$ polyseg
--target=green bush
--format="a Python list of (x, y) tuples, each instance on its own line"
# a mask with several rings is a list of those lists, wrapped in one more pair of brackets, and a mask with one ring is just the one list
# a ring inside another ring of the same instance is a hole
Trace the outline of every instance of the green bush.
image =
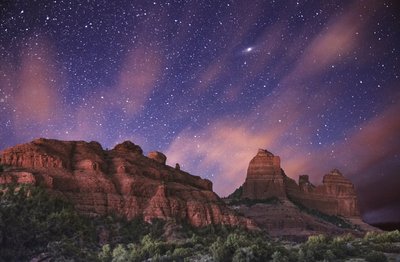
[(2, 242), (0, 246), (0, 260), (27, 260), (41, 253), (45, 253), (49, 254), (53, 257), (68, 258), (88, 258), (95, 253), (86, 250), (90, 247), (85, 247), (85, 243), (92, 243), (95, 241), (94, 234), (95, 230), (87, 219), (81, 216), (74, 210), (72, 206), (61, 199), (48, 195), (43, 189), (26, 185), (12, 186), (3, 187), (3, 193), (0, 197), (0, 230), (2, 237)]
[(394, 230), (396, 231), (382, 232), (368, 232), (364, 237), (365, 240), (377, 243), (389, 243), (400, 242), (400, 231), (398, 230)]
[(108, 244), (107, 244), (103, 246), (101, 251), (98, 255), (98, 259), (102, 262), (111, 261), (112, 257), (110, 245)]
[(242, 262), (246, 261), (247, 262), (254, 261), (255, 259), (255, 257), (253, 251), (251, 247), (243, 247), (245, 248), (240, 248), (236, 250), (233, 256), (232, 261), (235, 262)]
[(241, 247), (249, 246), (250, 242), (247, 237), (243, 234), (239, 234), (235, 232), (236, 233), (229, 234), (226, 240), (225, 246), (226, 244), (230, 249), (235, 250), (240, 248)]
[(386, 256), (383, 253), (379, 252), (373, 251), (369, 253), (364, 257), (366, 261), (371, 262), (384, 262), (388, 261)]
[(276, 251), (272, 254), (272, 262), (288, 262), (289, 260), (287, 256), (280, 251), (278, 250)]
[(393, 243), (374, 243), (369, 246), (373, 249), (373, 250), (388, 253), (396, 253), (400, 254), (400, 245), (397, 245)]
[(351, 243), (352, 239), (354, 238), (350, 235), (347, 235), (343, 236), (339, 236), (334, 238), (330, 244), (329, 249), (332, 253), (335, 258), (342, 259), (356, 254), (356, 249)]
[(177, 248), (175, 248), (173, 254), (172, 252), (172, 256), (176, 259), (180, 259), (190, 256), (193, 251), (191, 248), (187, 248), (179, 247)]
[(217, 262), (231, 261), (232, 259), (233, 252), (232, 251), (219, 236), (216, 241), (210, 246), (210, 249), (213, 259)]
[(301, 245), (299, 253), (299, 259), (302, 261), (315, 261), (322, 260), (332, 255), (334, 256), (333, 252), (331, 250), (328, 255), (324, 253), (329, 250), (328, 246), (329, 248), (330, 241), (326, 236), (322, 235), (317, 235), (315, 236), (310, 236), (307, 241), (303, 244)]
[(119, 244), (113, 249), (112, 254), (112, 261), (115, 262), (124, 262), (129, 260), (129, 254), (125, 247), (121, 244)]

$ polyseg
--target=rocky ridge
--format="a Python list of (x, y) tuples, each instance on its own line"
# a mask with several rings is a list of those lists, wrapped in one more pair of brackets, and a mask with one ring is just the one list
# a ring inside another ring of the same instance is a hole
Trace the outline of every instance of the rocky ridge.
[(0, 176), (0, 184), (23, 183), (42, 186), (52, 193), (64, 197), (73, 203), (79, 212), (89, 215), (103, 215), (115, 213), (130, 219), (141, 215), (147, 221), (157, 218), (168, 220), (185, 221), (195, 226), (205, 226), (211, 224), (225, 224), (233, 226), (241, 225), (250, 228), (254, 227), (252, 220), (239, 216), (226, 206), (224, 202), (212, 191), (212, 182), (180, 170), (179, 164), (175, 169), (166, 165), (166, 156), (159, 152), (150, 152), (148, 157), (144, 156), (141, 148), (129, 141), (117, 145), (111, 150), (104, 150), (100, 144), (95, 142), (50, 140), (41, 138), (28, 143), (9, 148), (0, 152), (0, 163), (6, 167)]

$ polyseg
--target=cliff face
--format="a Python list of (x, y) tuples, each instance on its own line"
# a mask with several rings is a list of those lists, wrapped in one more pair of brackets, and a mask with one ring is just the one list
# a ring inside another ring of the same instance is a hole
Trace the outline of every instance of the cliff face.
[(250, 220), (239, 216), (229, 209), (212, 190), (212, 185), (211, 181), (194, 176), (175, 168), (165, 165), (166, 156), (159, 152), (151, 152), (147, 158), (140, 147), (128, 141), (118, 145), (113, 150), (103, 150), (100, 144), (96, 142), (70, 141), (63, 141), (43, 139), (38, 139), (29, 143), (16, 146), (0, 152), (0, 163), (8, 167), (0, 176), (0, 184), (17, 183), (26, 183), (43, 186), (53, 193), (63, 196), (74, 204), (77, 210), (88, 215), (103, 215), (111, 213), (116, 213), (131, 219), (137, 216), (143, 216), (146, 221), (156, 218), (186, 221), (195, 226), (204, 226), (210, 224), (242, 225), (249, 227), (253, 226)]
[(243, 191), (242, 198), (257, 199), (266, 199), (274, 197), (284, 199), (288, 199), (312, 209), (316, 209), (328, 215), (337, 215), (345, 217), (359, 217), (359, 212), (356, 195), (353, 184), (341, 174), (338, 170), (334, 170), (330, 173), (324, 176), (322, 185), (315, 186), (310, 183), (307, 175), (300, 176), (298, 185), (293, 179), (286, 176), (280, 166), (280, 158), (265, 150), (260, 149), (258, 153), (250, 162), (245, 183), (243, 185)]
[(279, 156), (275, 156), (271, 153), (265, 150), (260, 149), (255, 157), (250, 161), (245, 182), (243, 186), (243, 193), (242, 197), (252, 199), (265, 199), (273, 197), (286, 197), (286, 194), (284, 186), (284, 177), (281, 173), (280, 162)]
[(299, 180), (299, 186), (292, 186), (296, 183), (288, 177), (287, 180), (287, 188), (288, 196), (292, 199), (302, 204), (307, 207), (318, 210), (329, 215), (339, 215), (345, 217), (359, 217), (360, 213), (359, 213), (357, 197), (355, 192), (354, 185), (337, 170), (335, 169), (323, 177), (323, 184), (321, 185), (315, 186), (310, 183), (306, 175), (301, 176)]

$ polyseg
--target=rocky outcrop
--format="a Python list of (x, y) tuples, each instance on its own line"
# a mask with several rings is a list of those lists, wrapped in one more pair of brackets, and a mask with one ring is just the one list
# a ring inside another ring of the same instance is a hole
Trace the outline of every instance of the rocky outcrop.
[(354, 187), (350, 180), (346, 179), (336, 168), (323, 177), (323, 185), (314, 186), (308, 179), (308, 176), (304, 175), (299, 178), (299, 186), (291, 179), (287, 177), (285, 179), (286, 191), (289, 198), (294, 201), (312, 209), (316, 209), (328, 215), (336, 215), (349, 218), (354, 217), (359, 217), (360, 213), (359, 213), (357, 197)]
[(282, 172), (280, 166), (280, 160), (279, 156), (275, 156), (267, 150), (259, 149), (257, 154), (250, 162), (247, 172), (247, 176), (244, 184), (243, 185), (243, 193), (242, 197), (252, 199), (265, 199), (273, 197), (286, 197), (286, 193), (284, 187), (284, 176), (282, 176)]
[(294, 180), (288, 177), (280, 166), (280, 158), (266, 150), (260, 149), (255, 157), (250, 161), (246, 179), (243, 185), (233, 192), (228, 198), (224, 199), (226, 203), (241, 214), (253, 220), (258, 227), (267, 231), (269, 235), (287, 238), (294, 240), (305, 240), (308, 236), (318, 234), (339, 235), (349, 233), (362, 236), (367, 231), (373, 231), (378, 230), (362, 221), (358, 210), (357, 198), (353, 184), (336, 169), (324, 176), (322, 185), (315, 186), (309, 180), (309, 175), (301, 175), (297, 184)]
[(243, 192), (240, 198), (257, 199), (266, 199), (275, 197), (282, 199), (288, 199), (311, 209), (315, 209), (329, 215), (337, 215), (345, 217), (359, 217), (359, 213), (356, 194), (352, 183), (347, 179), (336, 169), (324, 176), (322, 185), (316, 186), (310, 183), (308, 175), (303, 175), (299, 177), (299, 185), (292, 179), (286, 176), (280, 165), (280, 158), (265, 150), (260, 149), (255, 157), (250, 161), (245, 182), (243, 185)]
[(166, 159), (167, 159), (165, 155), (162, 153), (157, 151), (153, 151), (148, 154), (148, 158), (152, 159), (161, 164), (165, 165), (166, 163)]
[(213, 224), (242, 225), (248, 227), (253, 227), (251, 220), (239, 216), (225, 205), (223, 201), (212, 191), (212, 184), (209, 180), (194, 176), (179, 169), (165, 165), (166, 156), (159, 152), (151, 152), (148, 157), (144, 156), (141, 148), (129, 141), (124, 142), (116, 146), (111, 150), (104, 150), (98, 142), (71, 141), (63, 141), (44, 139), (38, 139), (29, 143), (15, 146), (0, 152), (0, 164), (7, 166), (6, 170), (0, 174), (0, 184), (19, 183), (28, 183), (34, 185), (41, 185), (46, 188), (52, 193), (62, 196), (73, 203), (78, 211), (90, 215), (102, 215), (114, 213), (124, 216), (129, 219), (142, 215), (146, 221), (150, 221), (154, 218), (159, 218), (167, 220), (187, 221), (196, 226), (203, 226)]

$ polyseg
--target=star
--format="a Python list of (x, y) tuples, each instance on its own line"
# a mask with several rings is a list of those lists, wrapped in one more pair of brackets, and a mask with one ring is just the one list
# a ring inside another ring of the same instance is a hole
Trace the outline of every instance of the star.
[(242, 51), (244, 52), (242, 53), (249, 53), (253, 51), (255, 49), (252, 47), (248, 47)]

